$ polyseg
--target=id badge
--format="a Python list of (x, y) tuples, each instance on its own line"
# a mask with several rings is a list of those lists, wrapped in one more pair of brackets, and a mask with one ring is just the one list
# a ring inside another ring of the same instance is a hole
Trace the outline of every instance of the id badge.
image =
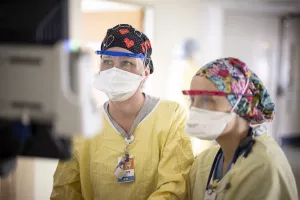
[[(120, 179), (118, 177), (118, 181), (119, 183), (134, 182), (135, 178), (134, 171), (134, 158), (131, 154), (128, 159), (124, 161), (122, 168), (126, 173), (124, 177)], [(122, 157), (119, 157), (118, 160), (118, 164), (122, 159)]]
[(207, 191), (206, 189), (204, 200), (216, 200), (217, 195), (215, 190), (209, 189)]

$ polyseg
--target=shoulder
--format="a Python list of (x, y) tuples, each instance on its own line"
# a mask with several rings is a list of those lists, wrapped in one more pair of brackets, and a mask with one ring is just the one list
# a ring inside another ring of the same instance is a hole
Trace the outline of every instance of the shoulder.
[(202, 184), (203, 180), (206, 180), (203, 182), (206, 182), (207, 178), (213, 163), (213, 161), (220, 147), (218, 146), (214, 146), (207, 149), (202, 152), (197, 156), (196, 157), (191, 167), (189, 175), (190, 183), (193, 188), (194, 186), (197, 188), (200, 190), (199, 186), (195, 186), (196, 185)]
[(90, 148), (92, 140), (93, 141), (95, 141), (95, 138), (91, 138), (89, 139), (81, 137), (74, 137), (73, 140), (73, 150), (75, 158), (79, 161), (82, 159), (80, 158), (86, 157), (89, 151), (87, 150)]
[(187, 114), (185, 107), (183, 106), (179, 103), (175, 101), (168, 100), (162, 99), (148, 95), (147, 94), (147, 98), (150, 99), (151, 102), (157, 102), (154, 108), (151, 113), (152, 116), (156, 119), (156, 123), (165, 123), (166, 125), (171, 123), (172, 125), (174, 121), (179, 121), (181, 122), (186, 120)]
[(272, 137), (264, 134), (255, 138), (255, 143), (248, 157), (241, 156), (231, 170), (232, 175), (231, 178), (232, 184), (237, 185), (243, 185), (243, 187), (233, 187), (231, 193), (233, 196), (229, 199), (246, 199), (250, 194), (253, 199), (272, 199), (276, 200), (283, 199), (295, 199), (296, 193), (296, 184), (291, 170), (289, 164), (279, 146)]
[(153, 102), (157, 102), (156, 107), (158, 107), (167, 111), (170, 113), (171, 112), (175, 113), (180, 112), (178, 113), (186, 112), (186, 110), (184, 106), (183, 106), (179, 103), (175, 101), (163, 99), (161, 99), (157, 97), (151, 95), (145, 94), (150, 101)]
[[(267, 134), (263, 134), (255, 138), (255, 143), (253, 147), (252, 151), (247, 158), (243, 159), (243, 163), (242, 161), (240, 170), (244, 172), (246, 177), (248, 175), (252, 177), (253, 173), (257, 174), (257, 178), (262, 179), (266, 177), (274, 176), (274, 174), (287, 174), (291, 173), (290, 166), (285, 155), (280, 147), (272, 137)], [(246, 171), (243, 169), (247, 169)]]
[(217, 153), (220, 148), (217, 144), (216, 146), (211, 147), (205, 150), (198, 155), (196, 156), (194, 164), (193, 163), (195, 169), (200, 170), (204, 170), (208, 168), (210, 169), (212, 165), (214, 159)]
[(259, 162), (263, 165), (268, 166), (272, 168), (275, 168), (282, 163), (288, 163), (288, 162), (281, 148), (271, 136), (266, 133), (259, 136), (255, 137), (255, 144), (254, 144), (252, 152), (253, 156), (250, 156), (250, 161), (253, 159), (258, 160), (255, 162)]
[(158, 106), (163, 109), (173, 113), (176, 114), (183, 114), (183, 113), (185, 114), (186, 112), (185, 108), (180, 104), (178, 102), (167, 100), (162, 99), (162, 101), (161, 99)]
[(184, 140), (190, 143), (190, 141), (189, 137), (185, 134), (184, 129), (186, 121), (187, 115), (186, 116), (186, 111), (183, 106), (182, 106), (178, 103), (174, 101), (164, 100), (160, 100), (159, 104), (157, 106), (156, 110), (153, 112), (155, 120), (155, 126), (159, 129), (157, 129), (160, 136), (161, 137), (163, 137), (162, 141), (164, 141), (164, 139), (173, 141), (176, 140), (180, 141)]
[(212, 166), (213, 161), (220, 147), (218, 146), (214, 146), (205, 150), (198, 155), (197, 155), (193, 164), (191, 168), (190, 175), (190, 176), (195, 178), (197, 174), (201, 173), (202, 172), (206, 172), (210, 170)]

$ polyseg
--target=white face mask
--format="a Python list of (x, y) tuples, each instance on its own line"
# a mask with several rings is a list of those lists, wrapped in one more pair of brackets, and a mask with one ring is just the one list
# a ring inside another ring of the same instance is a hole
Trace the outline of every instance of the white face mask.
[[(190, 136), (205, 140), (214, 140), (218, 138), (223, 132), (227, 126), (229, 122), (233, 121), (232, 120), (235, 115), (234, 110), (242, 99), (242, 96), (240, 96), (237, 101), (235, 105), (233, 107), (230, 113), (228, 113), (213, 111), (206, 110), (194, 107), (192, 107), (190, 111), (190, 115), (187, 121), (185, 128), (185, 130)], [(249, 79), (248, 78), (245, 86), (242, 92), (242, 94), (244, 94), (247, 88), (249, 83)]]
[(234, 112), (229, 113), (219, 112), (206, 110), (194, 107), (192, 107), (190, 111), (190, 115), (185, 127), (185, 130), (190, 136), (205, 140), (214, 140), (218, 138), (223, 132), (227, 126), (229, 122), (231, 122), (232, 121), (235, 114)]
[(98, 74), (95, 75), (94, 80), (94, 87), (99, 90), (105, 93), (111, 101), (118, 101), (118, 102), (127, 100), (134, 95), (140, 85), (141, 82), (144, 78), (144, 76), (140, 76), (120, 69), (114, 67), (114, 68), (109, 69), (104, 71), (102, 71)]

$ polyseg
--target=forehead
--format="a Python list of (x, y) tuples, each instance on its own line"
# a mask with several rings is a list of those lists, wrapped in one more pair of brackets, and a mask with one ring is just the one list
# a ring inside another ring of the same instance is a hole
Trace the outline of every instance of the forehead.
[(201, 90), (216, 91), (220, 91), (213, 82), (206, 78), (201, 76), (195, 76), (192, 80), (191, 84), (191, 88), (189, 89), (194, 90)]
[(113, 48), (108, 48), (106, 51), (123, 52), (126, 53), (132, 53), (132, 52), (126, 49), (119, 47), (111, 47)]
[[(138, 59), (134, 58), (133, 58), (125, 56), (117, 56), (103, 55), (102, 57), (106, 59), (110, 58), (108, 59), (121, 60), (125, 60), (123, 59), (134, 61)], [(126, 53), (132, 53), (132, 52), (126, 49), (118, 47), (111, 47), (113, 48), (109, 48), (105, 51), (121, 52)]]

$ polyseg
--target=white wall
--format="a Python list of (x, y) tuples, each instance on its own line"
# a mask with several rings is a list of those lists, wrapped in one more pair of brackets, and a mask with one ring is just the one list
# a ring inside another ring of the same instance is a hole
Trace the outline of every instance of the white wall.
[(135, 11), (140, 9), (140, 7), (135, 5), (129, 4), (120, 3), (111, 1), (92, 0), (82, 0), (81, 3), (81, 8), (83, 12), (105, 12), (124, 11)]
[[(144, 20), (143, 24), (144, 32), (147, 36), (153, 45), (154, 41), (155, 27), (155, 9), (152, 7), (146, 7), (144, 10)], [(146, 82), (143, 89), (144, 92), (150, 95), (154, 95), (153, 92), (153, 76), (150, 76)]]
[[(276, 101), (276, 78), (277, 74), (278, 54), (279, 30), (280, 21), (279, 16), (270, 14), (266, 15), (253, 12), (237, 12), (230, 10), (225, 11), (224, 22), (224, 41), (223, 56), (231, 56), (239, 58), (245, 62), (262, 80), (269, 91), (274, 101)], [(273, 133), (273, 124), (269, 124), (268, 129), (270, 133)]]
[(282, 55), (282, 61), (280, 64), (280, 79), (278, 84), (283, 88), (283, 93), (279, 98), (278, 103), (279, 102), (277, 111), (278, 115), (278, 124), (277, 122), (278, 137), (288, 137), (299, 136), (299, 131), (300, 127), (299, 120), (300, 114), (299, 109), (300, 91), (299, 87), (300, 83), (300, 25), (300, 18), (295, 18), (293, 19), (285, 19), (283, 26), (283, 32)]
[[(222, 9), (216, 6), (211, 7), (207, 4), (197, 3), (193, 3), (187, 4), (183, 2), (177, 3), (160, 3), (155, 5), (155, 29), (153, 49), (154, 72), (153, 77), (153, 87), (154, 89), (153, 94), (165, 98), (167, 93), (167, 89), (164, 83), (168, 77), (168, 68), (172, 61), (172, 51), (176, 44), (178, 44), (182, 39), (189, 38), (194, 38), (200, 41), (201, 55), (202, 59), (201, 64), (216, 57), (220, 56), (222, 50), (219, 47), (222, 36)], [(217, 48), (213, 47), (217, 46)]]
[[(278, 16), (274, 15), (261, 15), (253, 13), (242, 13), (230, 11), (226, 11), (224, 18), (224, 47), (223, 51), (225, 56), (234, 56), (238, 57), (246, 62), (250, 68), (256, 72), (263, 80), (267, 86), (270, 90), (272, 84), (271, 79), (275, 74), (270, 74), (276, 66), (277, 62), (276, 58), (278, 53), (279, 29), (280, 20)], [(265, 69), (260, 64), (261, 58), (267, 58), (268, 65)]]
[(53, 177), (58, 161), (57, 159), (47, 159), (37, 158), (35, 161), (35, 167), (34, 184), (35, 200), (49, 200), (52, 191), (53, 183)]
[(69, 3), (69, 20), (70, 18), (69, 25), (69, 39), (81, 42), (82, 38), (82, 34), (81, 30), (82, 26), (82, 21), (81, 4), (81, 0), (72, 0), (72, 3)]

